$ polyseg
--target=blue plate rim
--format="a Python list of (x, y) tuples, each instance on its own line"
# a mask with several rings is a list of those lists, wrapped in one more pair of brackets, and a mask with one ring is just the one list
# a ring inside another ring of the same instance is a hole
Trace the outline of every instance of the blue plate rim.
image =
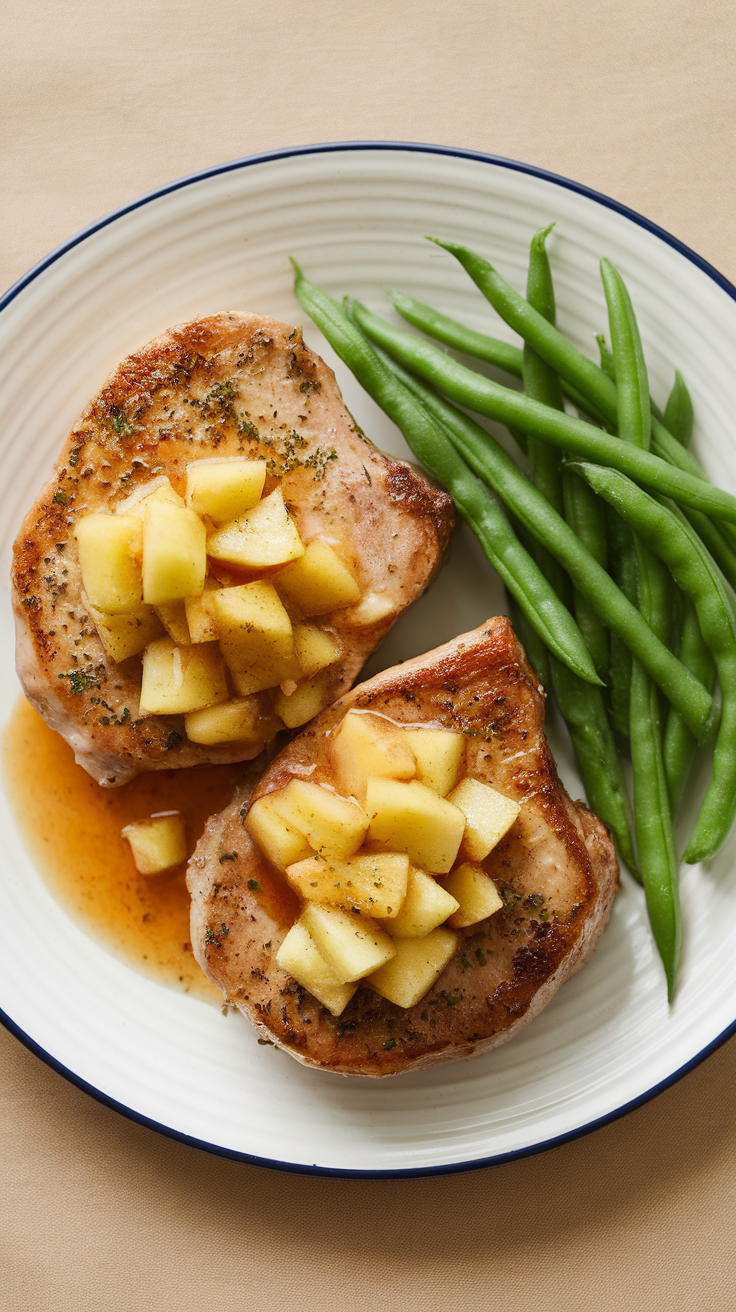
[[(278, 159), (352, 151), (399, 151), (462, 158), (530, 175), (577, 193), (624, 216), (678, 251), (736, 301), (736, 287), (712, 265), (666, 230), (624, 204), (581, 183), (536, 166), (479, 151), (428, 143), (360, 140), (297, 146), (257, 153), (191, 173), (145, 193), (81, 229), (38, 262), (0, 297), (0, 313), (47, 268), (90, 236), (137, 209), (168, 194), (216, 176)], [(39, 1045), (0, 1008), (0, 1023), (25, 1047), (72, 1084), (102, 1104), (147, 1129), (210, 1154), (281, 1172), (339, 1178), (370, 1179), (414, 1178), (471, 1171), (499, 1165), (556, 1148), (610, 1124), (653, 1099), (688, 1074), (736, 1033), (736, 1020), (681, 1067), (647, 1091), (609, 1113), (564, 1134), (527, 1147), (464, 1162), (413, 1168), (381, 1169), (335, 1168), (313, 1164), (284, 1162), (213, 1144), (169, 1127), (129, 1107), (87, 1082)]]

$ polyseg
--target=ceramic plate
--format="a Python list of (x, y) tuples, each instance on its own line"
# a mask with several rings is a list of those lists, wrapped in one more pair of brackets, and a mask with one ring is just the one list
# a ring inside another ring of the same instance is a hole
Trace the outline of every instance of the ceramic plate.
[[(0, 475), (3, 500), (1, 653), (1, 714), (6, 721), (18, 696), (7, 580), (11, 545), (23, 513), (47, 476), (71, 423), (117, 361), (173, 324), (224, 309), (254, 309), (295, 324), (305, 319), (293, 296), (288, 255), (296, 255), (308, 275), (337, 295), (349, 290), (385, 312), (381, 286), (399, 287), (480, 329), (507, 335), (455, 261), (423, 239), (427, 233), (458, 239), (487, 253), (516, 286), (523, 288), (529, 236), (554, 218), (557, 224), (553, 247), (560, 325), (585, 351), (594, 352), (593, 335), (607, 324), (597, 265), (602, 253), (612, 258), (626, 278), (639, 314), (655, 399), (664, 402), (677, 366), (691, 385), (697, 418), (695, 446), (713, 476), (736, 493), (736, 374), (731, 366), (736, 327), (735, 290), (693, 253), (640, 217), (576, 184), (509, 161), (435, 147), (364, 143), (300, 149), (246, 159), (174, 183), (95, 224), (42, 262), (0, 302)], [(736, 849), (733, 840), (708, 869), (686, 868), (681, 879), (686, 934), (679, 990), (670, 1011), (638, 888), (626, 881), (608, 930), (590, 964), (562, 989), (535, 1023), (508, 1045), (482, 1057), (383, 1082), (339, 1078), (307, 1069), (271, 1047), (259, 1046), (247, 1021), (150, 982), (86, 935), (55, 902), (27, 854), (3, 799), (0, 867), (0, 1005), (5, 1022), (31, 1049), (93, 1095), (146, 1125), (217, 1152), (286, 1169), (336, 1174), (404, 1175), (464, 1169), (536, 1151), (604, 1123), (652, 1095), (690, 1068), (732, 1032), (736, 1016)], [(437, 645), (504, 609), (503, 590), (473, 541), (461, 530), (445, 572), (370, 660), (371, 672)], [(376, 444), (399, 455), (408, 455), (402, 440), (307, 323), (306, 337), (335, 367), (349, 407)], [(582, 792), (563, 743), (555, 742), (562, 773), (574, 797)]]

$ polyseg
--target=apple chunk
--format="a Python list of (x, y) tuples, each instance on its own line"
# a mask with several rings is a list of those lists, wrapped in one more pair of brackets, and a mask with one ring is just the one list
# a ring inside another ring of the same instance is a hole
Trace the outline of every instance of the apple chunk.
[(148, 498), (145, 507), (143, 534), (143, 600), (158, 607), (203, 591), (206, 568), (206, 537), (204, 524), (194, 512), (165, 500)]
[(110, 615), (98, 610), (87, 602), (87, 608), (96, 628), (106, 654), (114, 661), (119, 663), (140, 652), (152, 641), (160, 636), (163, 631), (160, 620), (151, 608), (144, 607), (140, 610), (124, 614)]
[(280, 967), (288, 973), (335, 1016), (339, 1016), (356, 991), (358, 983), (341, 983), (320, 952), (305, 926), (298, 920), (287, 934), (277, 954), (277, 961)]
[(302, 679), (298, 682), (295, 690), (288, 696), (282, 692), (278, 693), (275, 700), (274, 709), (287, 728), (295, 728), (305, 724), (327, 706), (334, 694), (328, 676), (319, 673), (309, 678)]
[(405, 854), (378, 854), (358, 855), (344, 861), (314, 856), (288, 867), (286, 872), (287, 878), (294, 889), (306, 900), (363, 912), (372, 917), (390, 918), (397, 915), (406, 895), (409, 863)]
[(142, 602), (141, 555), (142, 551), (141, 521), (136, 517), (131, 515), (113, 515), (100, 512), (91, 512), (78, 520), (75, 532), (84, 589), (91, 605), (107, 614), (118, 614), (140, 610)]
[(410, 743), (416, 758), (418, 780), (441, 795), (446, 796), (456, 783), (463, 763), (465, 748), (465, 738), (463, 734), (450, 730), (429, 728), (411, 729), (410, 736)]
[(227, 664), (236, 679), (237, 690), (243, 696), (276, 686), (285, 679), (299, 674), (293, 647), (293, 634), (291, 622), (272, 584), (260, 580), (243, 585), (222, 589), (208, 593), (220, 638), (220, 646)]
[(395, 955), (396, 948), (390, 937), (370, 918), (334, 908), (326, 907), (307, 902), (299, 919), (314, 940), (320, 952), (341, 982), (348, 983), (361, 979), (372, 972)]
[(153, 816), (149, 819), (129, 824), (122, 829), (122, 836), (129, 842), (136, 867), (140, 874), (149, 875), (157, 874), (184, 862), (187, 856), (184, 822), (180, 812), (168, 812)]
[(412, 866), (409, 871), (405, 899), (395, 919), (385, 921), (384, 926), (393, 938), (423, 938), (458, 910), (459, 903), (455, 896), (446, 890), (445, 883), (441, 884), (424, 872)]
[(186, 497), (188, 506), (201, 516), (207, 516), (218, 524), (235, 519), (258, 504), (262, 496), (266, 473), (266, 461), (235, 457), (206, 459), (189, 463), (186, 473)]
[(214, 559), (244, 568), (255, 569), (269, 568), (295, 560), (304, 554), (304, 547), (295, 524), (291, 519), (284, 503), (282, 489), (279, 487), (240, 517), (224, 524), (210, 536), (207, 545), (208, 554)]
[(185, 713), (215, 705), (228, 699), (228, 692), (224, 664), (217, 644), (213, 643), (179, 648), (170, 638), (163, 638), (150, 643), (144, 651), (140, 707), (141, 716)]
[(304, 780), (292, 779), (285, 787), (270, 795), (274, 807), (287, 823), (304, 835), (312, 848), (324, 855), (342, 860), (354, 855), (363, 842), (367, 827), (367, 818), (357, 803), (342, 797), (323, 786)]
[(410, 1008), (417, 1004), (437, 981), (456, 950), (458, 936), (452, 931), (440, 926), (424, 937), (400, 939), (395, 942), (395, 956), (365, 980), (366, 984), (388, 1000), (404, 1008)]
[(295, 655), (302, 673), (306, 676), (311, 676), (335, 663), (339, 658), (342, 648), (338, 640), (330, 633), (308, 624), (295, 624), (293, 631)]
[(268, 794), (256, 800), (249, 809), (245, 821), (245, 827), (269, 861), (282, 872), (289, 866), (304, 859), (314, 853), (304, 835), (279, 814), (274, 804), (274, 799), (278, 794)]
[(351, 572), (329, 544), (314, 538), (307, 546), (302, 558), (276, 575), (275, 585), (287, 603), (292, 605), (305, 617), (317, 616), (352, 605), (360, 598), (360, 589)]
[(275, 731), (274, 717), (263, 717), (261, 706), (257, 697), (234, 698), (215, 706), (190, 712), (185, 717), (185, 732), (190, 741), (206, 745), (227, 742), (238, 742), (250, 745), (256, 745), (266, 741)]
[(329, 746), (338, 790), (347, 795), (355, 796), (361, 804), (365, 801), (367, 784), (370, 777), (385, 777), (403, 780), (412, 779), (416, 772), (416, 759), (410, 742), (413, 737), (386, 717), (369, 712), (349, 711), (333, 735)]
[(205, 580), (205, 589), (200, 596), (185, 598), (184, 605), (187, 625), (191, 643), (197, 643), (217, 640), (220, 636), (212, 598), (213, 591), (218, 590), (209, 580)]
[(458, 902), (458, 908), (449, 918), (448, 922), (454, 929), (463, 928), (476, 924), (494, 914), (503, 907), (503, 903), (494, 882), (478, 864), (471, 862), (465, 862), (452, 871), (445, 882), (445, 888)]
[(467, 819), (463, 841), (463, 854), (474, 861), (482, 861), (514, 823), (520, 811), (519, 804), (478, 780), (468, 776), (453, 790), (448, 800), (462, 811)]
[(455, 861), (465, 826), (465, 816), (459, 809), (424, 785), (415, 781), (402, 782), (391, 779), (374, 777), (368, 780), (364, 807), (370, 823), (368, 838), (372, 846), (385, 850), (406, 852), (414, 864), (434, 874), (447, 874)]

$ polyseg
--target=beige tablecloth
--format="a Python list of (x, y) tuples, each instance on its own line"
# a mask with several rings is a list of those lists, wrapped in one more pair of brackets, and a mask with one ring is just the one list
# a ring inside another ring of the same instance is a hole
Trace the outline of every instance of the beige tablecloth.
[[(525, 0), (371, 0), (359, 6), (338, 0), (285, 0), (273, 7), (248, 0), (55, 0), (6, 0), (0, 47), (4, 203), (0, 217), (0, 284), (6, 285), (73, 231), (138, 194), (181, 174), (257, 150), (316, 141), (379, 138), (449, 143), (514, 157), (574, 177), (627, 203), (669, 229), (736, 281), (733, 61), (736, 50), (736, 11), (724, 0)], [(320, 1180), (268, 1172), (197, 1153), (127, 1122), (71, 1087), (0, 1029), (0, 1307), (8, 1312), (140, 1312), (187, 1312), (221, 1305), (272, 1312), (300, 1309), (503, 1312), (718, 1310), (736, 1307), (734, 1225), (736, 1045), (731, 1044), (654, 1102), (594, 1135), (538, 1157), (460, 1176), (398, 1181)]]

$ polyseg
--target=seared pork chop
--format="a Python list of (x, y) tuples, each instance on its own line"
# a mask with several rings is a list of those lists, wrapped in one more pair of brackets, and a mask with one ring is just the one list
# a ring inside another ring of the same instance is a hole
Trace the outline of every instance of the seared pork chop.
[(65, 443), (56, 471), (25, 519), (15, 544), (13, 574), (18, 670), (27, 696), (48, 722), (70, 742), (79, 763), (103, 785), (121, 785), (140, 771), (253, 758), (260, 749), (233, 743), (202, 747), (186, 740), (182, 716), (139, 717), (141, 661), (137, 656), (118, 664), (107, 658), (84, 604), (74, 531), (78, 518), (93, 510), (111, 510), (136, 491), (165, 474), (179, 493), (184, 493), (186, 463), (199, 458), (243, 456), (268, 460), (267, 493), (279, 483), (304, 543), (318, 536), (338, 546), (358, 579), (363, 597), (358, 605), (321, 618), (342, 645), (342, 658), (330, 669), (332, 697), (349, 688), (369, 653), (430, 580), (443, 561), (453, 521), (452, 500), (406, 464), (381, 454), (364, 436), (345, 409), (333, 372), (302, 341), (301, 330), (255, 314), (224, 313), (173, 328), (121, 363), (83, 413)]
[[(572, 802), (560, 782), (544, 734), (544, 696), (507, 618), (490, 619), (483, 627), (359, 685), (324, 712), (281, 752), (250, 794), (245, 786), (227, 809), (210, 820), (189, 865), (188, 882), (192, 898), (192, 941), (197, 961), (228, 1002), (240, 1008), (262, 1035), (308, 1065), (343, 1074), (384, 1076), (484, 1052), (510, 1039), (546, 1005), (558, 988), (588, 960), (608, 920), (619, 877), (615, 851), (605, 827), (584, 805)], [(298, 778), (330, 783), (327, 738), (350, 709), (372, 710), (402, 725), (429, 724), (462, 731), (467, 737), (467, 772), (522, 804), (518, 820), (483, 863), (503, 897), (503, 910), (462, 931), (456, 952), (434, 986), (417, 1005), (406, 1010), (387, 1001), (363, 984), (336, 1019), (277, 964), (276, 953), (301, 908), (297, 896), (257, 848), (244, 825), (250, 803)]]

